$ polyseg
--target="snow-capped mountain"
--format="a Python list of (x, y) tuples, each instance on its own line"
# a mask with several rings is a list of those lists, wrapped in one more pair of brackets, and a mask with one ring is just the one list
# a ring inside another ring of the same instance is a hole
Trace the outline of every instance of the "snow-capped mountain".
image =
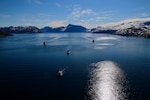
[(1, 27), (0, 30), (10, 33), (36, 33), (43, 32), (41, 33), (49, 32), (47, 33), (56, 32), (85, 32), (98, 33), (102, 33), (113, 34), (127, 36), (132, 36), (143, 37), (150, 38), (150, 18), (145, 18), (141, 19), (134, 19), (126, 20), (118, 22), (111, 23), (107, 24), (103, 24), (103, 25), (96, 27), (98, 28), (88, 29), (83, 26), (79, 25), (74, 25), (70, 24), (66, 26), (63, 26), (54, 28), (47, 26), (43, 28), (40, 29), (35, 26), (22, 26), (12, 27), (14, 26), (6, 27)]
[(55, 28), (49, 27), (45, 27), (40, 29), (42, 33), (43, 32), (86, 32), (87, 29), (85, 27), (78, 25), (74, 25), (70, 24), (66, 26), (57, 27)]
[(10, 33), (40, 33), (40, 32), (44, 33), (49, 32), (49, 33), (54, 32), (86, 32), (87, 29), (85, 27), (78, 25), (74, 25), (70, 24), (66, 26), (64, 26), (53, 28), (49, 26), (46, 26), (40, 29), (35, 26), (19, 26), (15, 27), (11, 26), (7, 27), (0, 27), (0, 30)]
[(65, 32), (86, 32), (87, 29), (84, 27), (79, 25), (75, 25), (69, 24), (64, 31)]
[(15, 27), (12, 26), (8, 27), (1, 27), (0, 30), (2, 30), (9, 33), (39, 33), (40, 32), (39, 28), (38, 28), (34, 26), (19, 26)]
[(108, 33), (120, 35), (127, 36), (138, 36), (145, 37), (149, 38), (150, 36), (150, 19), (146, 18), (148, 19), (138, 19), (130, 20), (126, 20), (119, 22), (106, 24), (90, 30), (92, 31), (90, 32), (97, 33)]

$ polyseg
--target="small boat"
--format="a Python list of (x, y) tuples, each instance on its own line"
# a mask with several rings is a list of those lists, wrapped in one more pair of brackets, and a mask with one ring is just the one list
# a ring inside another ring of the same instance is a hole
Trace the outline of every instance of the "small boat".
[(68, 56), (71, 52), (70, 50), (67, 50), (66, 54), (67, 53)]
[(61, 70), (59, 70), (58, 73), (58, 77), (62, 77), (64, 73), (64, 71), (65, 69)]
[(46, 46), (46, 42), (44, 40), (43, 45)]
[(93, 43), (96, 41), (92, 40)]

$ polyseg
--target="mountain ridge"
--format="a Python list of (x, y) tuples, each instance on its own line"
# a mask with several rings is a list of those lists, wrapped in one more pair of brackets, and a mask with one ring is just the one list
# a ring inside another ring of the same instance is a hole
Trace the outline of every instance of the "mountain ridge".
[(14, 33), (39, 33), (40, 31), (40, 29), (35, 26), (18, 26), (16, 27), (11, 26), (7, 27), (1, 27), (0, 30), (5, 31), (3, 32)]
[(69, 24), (66, 26), (62, 26), (54, 28), (50, 27), (51, 26), (47, 26), (45, 27), (40, 29), (42, 33), (43, 32), (86, 32), (87, 28), (83, 27), (84, 26), (78, 25)]
[(85, 32), (99, 34), (101, 33), (112, 34), (126, 36), (132, 36), (141, 37), (150, 38), (150, 22), (149, 20), (147, 21), (133, 21), (121, 22), (113, 25), (103, 26), (98, 26), (97, 28), (87, 29), (86, 27), (79, 25), (68, 24), (67, 26), (62, 26), (53, 28), (49, 26), (46, 26), (42, 28), (39, 28), (35, 26), (19, 26), (15, 27), (11, 26), (7, 27), (1, 27), (0, 30), (10, 33), (44, 33), (61, 32), (71, 32), (69, 33), (74, 32)]
[(104, 27), (100, 26), (96, 28), (91, 29), (91, 31), (89, 32), (96, 33), (106, 33), (118, 35), (127, 36), (134, 36), (139, 37), (150, 38), (150, 21), (130, 21), (128, 22), (124, 22), (112, 25), (108, 26), (110, 25)]

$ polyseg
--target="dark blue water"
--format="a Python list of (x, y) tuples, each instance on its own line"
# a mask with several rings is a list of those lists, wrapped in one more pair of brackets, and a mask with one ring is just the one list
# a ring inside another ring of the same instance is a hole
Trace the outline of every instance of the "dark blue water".
[[(62, 33), (56, 34), (49, 33), (51, 34), (15, 34), (15, 36), (9, 37), (0, 37), (0, 100), (66, 100), (120, 100), (148, 100), (150, 97), (149, 92), (150, 94), (150, 41), (149, 39), (130, 37), (125, 37), (114, 35), (99, 34), (81, 33)], [(59, 78), (58, 75), (58, 71), (64, 69), (63, 77)], [(66, 53), (67, 49), (72, 52), (68, 55)], [(42, 46), (44, 41), (46, 42), (46, 46)], [(91, 43), (94, 38), (95, 42)]]

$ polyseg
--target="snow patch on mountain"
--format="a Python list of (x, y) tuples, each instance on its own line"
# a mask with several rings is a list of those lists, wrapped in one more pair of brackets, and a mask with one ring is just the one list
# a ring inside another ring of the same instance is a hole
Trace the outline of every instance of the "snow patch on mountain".
[(140, 19), (134, 19), (126, 20), (118, 22), (111, 23), (107, 24), (102, 24), (104, 25), (99, 26), (96, 28), (91, 29), (91, 32), (96, 33), (108, 33), (120, 35), (127, 36), (137, 36), (149, 38), (150, 36), (150, 18), (144, 18)]
[(101, 29), (114, 29), (112, 30), (126, 29), (132, 27), (138, 28), (139, 27), (144, 25), (144, 23), (150, 21), (150, 18), (138, 18), (134, 19), (129, 19), (117, 22), (109, 23), (107, 24), (103, 24), (97, 28), (101, 27)]

